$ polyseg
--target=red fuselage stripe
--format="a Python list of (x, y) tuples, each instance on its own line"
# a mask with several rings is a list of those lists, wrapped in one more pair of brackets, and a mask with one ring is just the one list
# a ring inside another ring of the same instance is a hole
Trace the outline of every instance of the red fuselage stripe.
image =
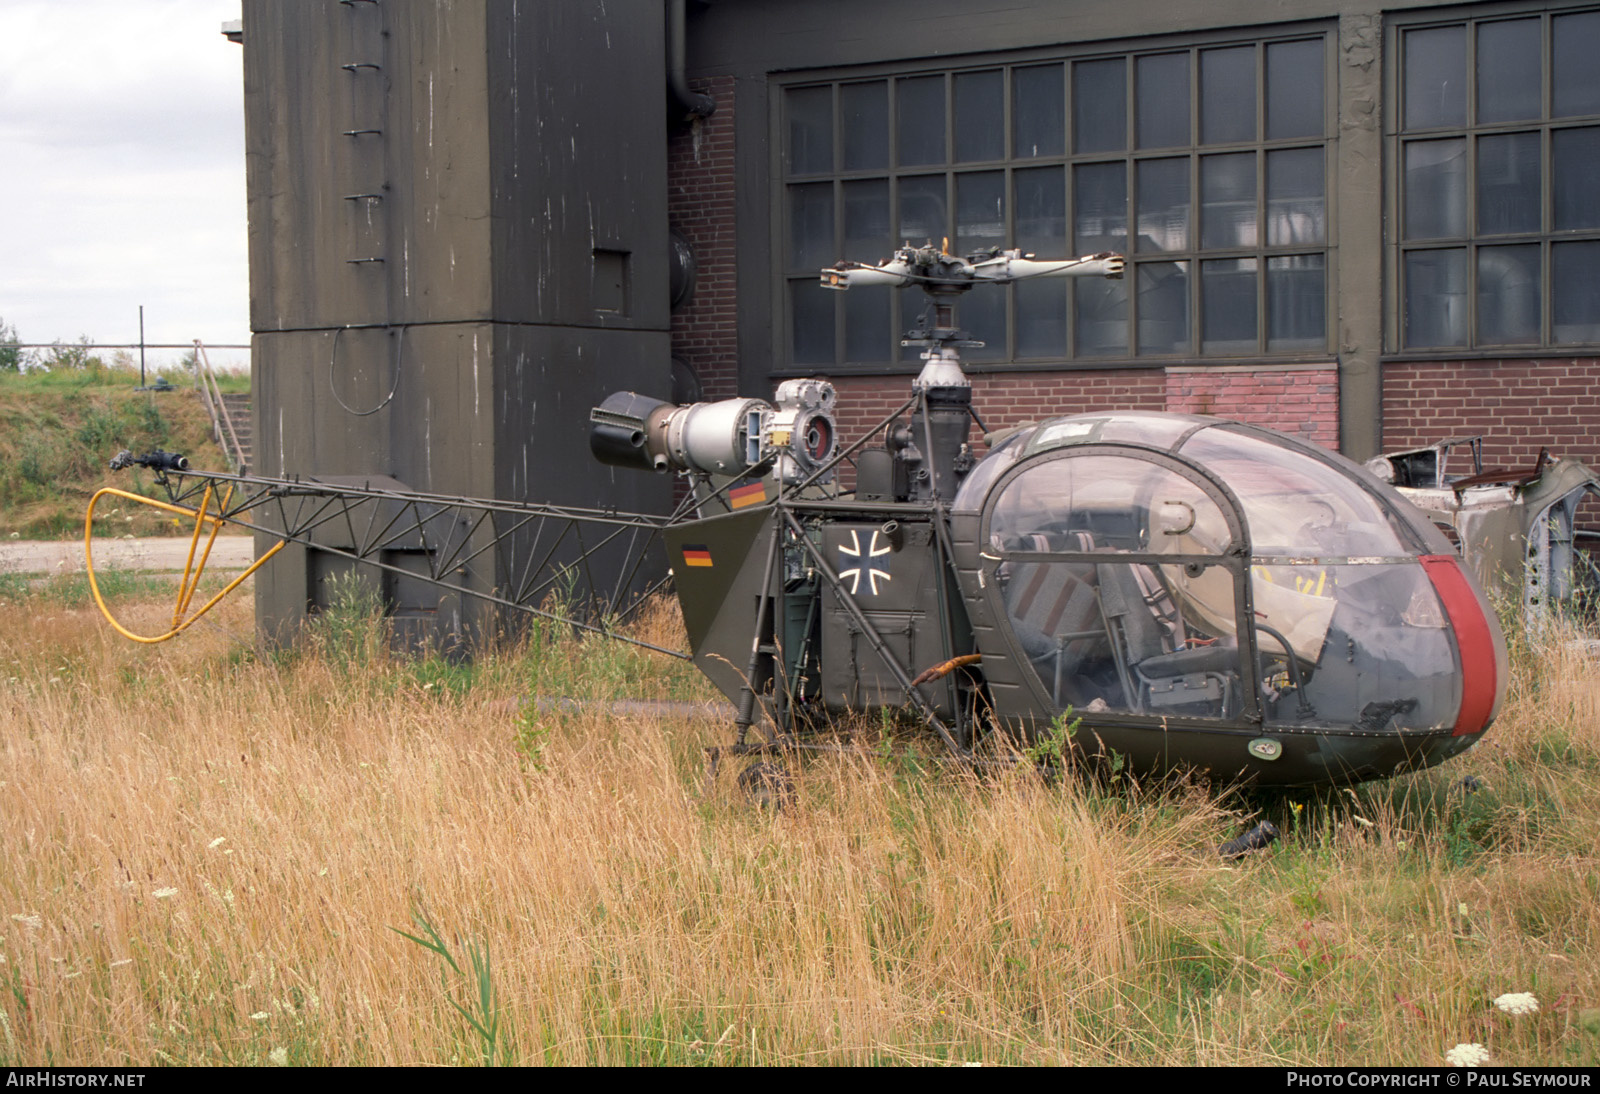
[(1421, 556), (1421, 561), (1439, 597), (1454, 632), (1461, 659), (1462, 697), (1453, 735), (1473, 734), (1483, 731), (1492, 714), (1498, 684), (1494, 642), (1490, 628), (1472, 588), (1454, 556)]

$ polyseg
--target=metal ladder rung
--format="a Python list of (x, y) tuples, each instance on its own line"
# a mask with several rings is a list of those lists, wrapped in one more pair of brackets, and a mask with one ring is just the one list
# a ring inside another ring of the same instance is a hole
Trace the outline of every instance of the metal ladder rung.
[[(383, 201), (386, 195), (380, 191), (371, 191), (343, 195), (343, 200), (351, 202), (369, 202), (367, 215), (369, 228), (371, 227), (371, 216), (370, 203)], [(351, 62), (340, 65), (340, 69), (358, 76), (364, 69), (376, 73), (382, 72), (382, 65), (371, 62)], [(384, 129), (377, 127), (345, 129), (341, 134), (354, 140), (365, 136), (384, 137)], [(348, 265), (358, 266), (372, 264), (385, 264), (386, 257), (373, 255), (346, 259)], [(377, 7), (379, 0), (339, 0), (342, 5), (352, 9), (357, 3), (367, 3)]]

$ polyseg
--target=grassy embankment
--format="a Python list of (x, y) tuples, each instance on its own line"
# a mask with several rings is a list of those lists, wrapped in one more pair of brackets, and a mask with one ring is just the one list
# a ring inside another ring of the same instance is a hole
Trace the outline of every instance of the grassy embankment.
[[(177, 388), (169, 393), (137, 392), (138, 370), (93, 366), (81, 369), (20, 374), (0, 372), (0, 537), (44, 539), (81, 534), (84, 511), (93, 492), (107, 485), (155, 497), (152, 474), (136, 468), (113, 475), (106, 467), (110, 459), (122, 447), (141, 453), (159, 447), (187, 455), (198, 469), (226, 470), (226, 460), (211, 438), (209, 420), (190, 379), (181, 374), (168, 377)], [(170, 519), (147, 506), (104, 506), (98, 535), (149, 535), (192, 530), (172, 528)], [(221, 376), (225, 390), (248, 390), (248, 377)]]
[[(701, 697), (707, 688), (690, 669), (636, 650), (545, 633), (468, 665), (390, 659), (374, 627), (350, 609), (333, 612), (300, 651), (267, 657), (250, 653), (247, 599), (175, 644), (137, 649), (53, 594), (28, 592), (0, 606), (0, 1065), (883, 1062), (1436, 1065), (1456, 1042), (1481, 1042), (1500, 1064), (1600, 1063), (1600, 669), (1554, 645), (1519, 649), (1511, 697), (1500, 722), (1480, 748), (1434, 772), (1270, 807), (1289, 830), (1272, 850), (1230, 866), (1205, 850), (1252, 822), (1254, 806), (1184, 787), (1045, 785), (1027, 772), (975, 781), (891, 740), (878, 760), (824, 759), (800, 767), (794, 803), (773, 815), (748, 805), (727, 768), (707, 787), (701, 747), (727, 737), (714, 721), (601, 716), (518, 717), (526, 693)], [(1541, 1011), (1514, 1019), (1489, 1003), (1511, 990), (1536, 993)], [(167, 605), (134, 598), (120, 609), (151, 626)], [(454, 965), (398, 932), (431, 941), (429, 923)], [(677, 622), (663, 611), (650, 633), (669, 637)]]

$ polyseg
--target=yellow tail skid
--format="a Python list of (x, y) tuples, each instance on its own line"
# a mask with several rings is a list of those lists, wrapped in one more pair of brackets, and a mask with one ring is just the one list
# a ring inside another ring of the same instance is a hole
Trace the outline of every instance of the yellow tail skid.
[[(280, 541), (197, 610), (189, 611), (216, 538), (226, 521), (210, 512), (214, 491), (207, 485), (198, 510), (175, 505), (114, 488), (103, 488), (92, 496), (87, 509), (84, 530), (85, 565), (91, 592), (100, 611), (115, 630), (130, 640), (150, 644), (166, 641), (178, 635), (206, 614), (286, 545), (287, 541)], [(105, 496), (112, 496), (181, 516), (193, 517), (195, 522), (183, 575), (177, 592), (170, 630), (155, 636), (138, 635), (126, 628), (113, 616), (100, 591), (95, 571), (92, 548), (92, 529), (96, 505)], [(196, 556), (202, 530), (209, 524), (209, 533), (197, 565)], [(218, 509), (225, 510), (232, 496), (233, 487), (230, 483)]]

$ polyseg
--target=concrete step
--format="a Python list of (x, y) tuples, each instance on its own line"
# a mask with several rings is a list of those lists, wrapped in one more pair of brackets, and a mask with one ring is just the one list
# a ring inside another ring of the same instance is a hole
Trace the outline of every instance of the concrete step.
[(224, 394), (222, 398), (235, 435), (243, 452), (243, 470), (248, 470), (252, 463), (253, 451), (253, 432), (251, 428), (251, 395), (247, 393)]

